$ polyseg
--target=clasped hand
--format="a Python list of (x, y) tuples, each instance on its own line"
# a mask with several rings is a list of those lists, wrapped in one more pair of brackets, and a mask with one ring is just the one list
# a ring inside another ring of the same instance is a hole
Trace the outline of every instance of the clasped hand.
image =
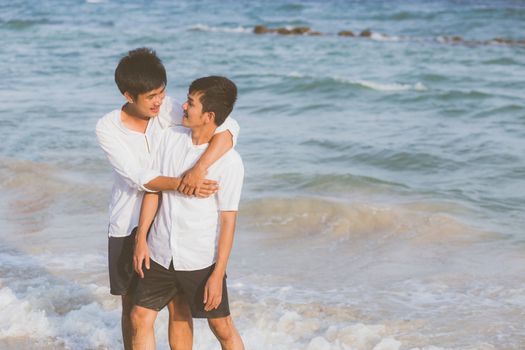
[(206, 179), (204, 178), (208, 172), (198, 166), (196, 166), (186, 171), (182, 176), (181, 182), (177, 190), (180, 193), (189, 196), (193, 195), (202, 198), (206, 198), (214, 194), (218, 191), (218, 185), (217, 181)]

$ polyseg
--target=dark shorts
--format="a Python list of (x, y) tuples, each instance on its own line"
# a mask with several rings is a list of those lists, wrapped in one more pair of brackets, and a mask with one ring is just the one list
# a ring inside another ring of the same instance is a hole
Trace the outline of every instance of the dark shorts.
[(181, 295), (185, 298), (189, 305), (194, 318), (214, 318), (225, 317), (230, 315), (226, 281), (226, 275), (223, 280), (222, 299), (217, 309), (209, 311), (205, 311), (203, 302), (204, 290), (207, 280), (213, 271), (215, 265), (200, 270), (190, 271), (175, 271), (172, 263), (167, 269), (150, 259), (150, 270), (143, 268), (144, 274), (143, 280), (139, 278), (134, 298), (135, 305), (158, 311), (162, 309), (177, 295)]
[(124, 295), (133, 293), (136, 287), (138, 277), (133, 267), (133, 258), (135, 239), (136, 227), (129, 236), (123, 237), (109, 237), (108, 244), (108, 258), (110, 287), (110, 293), (113, 295)]

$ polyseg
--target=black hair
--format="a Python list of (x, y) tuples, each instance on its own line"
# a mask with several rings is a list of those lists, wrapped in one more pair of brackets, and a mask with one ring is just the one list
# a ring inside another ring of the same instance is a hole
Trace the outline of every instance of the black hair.
[(200, 101), (203, 107), (203, 112), (214, 112), (215, 116), (214, 122), (217, 126), (221, 125), (231, 112), (237, 98), (237, 86), (230, 80), (221, 76), (209, 76), (207, 77), (200, 78), (192, 82), (189, 88), (189, 94), (192, 94), (196, 92), (201, 92)]
[(167, 83), (166, 71), (160, 59), (156, 55), (154, 50), (147, 48), (139, 48), (129, 51), (127, 55), (121, 58), (115, 72), (115, 81), (121, 93), (128, 92), (134, 99), (139, 95), (158, 88)]

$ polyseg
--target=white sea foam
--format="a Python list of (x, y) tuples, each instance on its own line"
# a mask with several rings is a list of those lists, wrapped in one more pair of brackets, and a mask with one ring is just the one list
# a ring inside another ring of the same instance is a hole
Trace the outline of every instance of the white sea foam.
[(293, 78), (298, 78), (315, 79), (319, 80), (324, 79), (330, 79), (336, 82), (345, 84), (356, 85), (368, 88), (373, 90), (387, 92), (417, 91), (425, 91), (429, 89), (421, 82), (417, 82), (412, 84), (400, 83), (383, 83), (375, 82), (367, 80), (358, 80), (350, 79), (339, 77), (318, 77), (306, 75), (296, 71), (294, 71), (287, 74), (288, 77)]
[(406, 40), (408, 38), (405, 38), (397, 36), (391, 36), (384, 34), (373, 32), (370, 37), (370, 39), (377, 41), (387, 41), (396, 42), (400, 41), (404, 39)]
[(302, 78), (306, 76), (298, 72), (293, 71), (288, 74), (289, 77), (296, 78)]
[(375, 350), (398, 350), (402, 343), (392, 338), (385, 338), (372, 349)]
[[(261, 277), (256, 275), (243, 277), (232, 274), (230, 288), (230, 302), (233, 316), (247, 347), (256, 350), (269, 349), (282, 350), (286, 349), (385, 350), (412, 349), (400, 341), (399, 336), (408, 333), (421, 344), (425, 337), (421, 331), (424, 327), (432, 328), (434, 319), (443, 321), (442, 314), (449, 314), (458, 305), (462, 305), (463, 310), (479, 310), (482, 305), (484, 309), (498, 311), (512, 299), (516, 307), (515, 318), (520, 319), (519, 307), (523, 304), (523, 289), (510, 290), (500, 285), (488, 289), (465, 280), (470, 289), (464, 289), (462, 279), (442, 277), (426, 280), (410, 280), (389, 285), (388, 292), (360, 285), (348, 289), (346, 285), (333, 291), (308, 291), (299, 286), (279, 285), (278, 276)], [(107, 287), (61, 280), (57, 281), (54, 275), (40, 274), (29, 287), (27, 278), (23, 280), (0, 280), (0, 328), (0, 339), (16, 337), (26, 337), (44, 344), (56, 344), (56, 348), (83, 349), (106, 348), (121, 348), (119, 321), (120, 315), (119, 299), (108, 294)], [(214, 349), (218, 344), (205, 321), (195, 321), (195, 349)], [(159, 315), (156, 326), (156, 334), (160, 350), (167, 349), (167, 315), (165, 311)], [(24, 260), (15, 260), (9, 269), (23, 268)], [(428, 344), (418, 350), (438, 350)], [(422, 320), (410, 320), (414, 311)], [(340, 295), (339, 301), (331, 301), (331, 295)], [(374, 319), (384, 320), (375, 323), (368, 321), (372, 315)], [(477, 325), (464, 321), (464, 327)], [(89, 256), (82, 261), (97, 261)], [(504, 317), (511, 317), (510, 312), (503, 312)], [(507, 327), (512, 327), (513, 318)], [(481, 320), (492, 319), (481, 316)], [(401, 311), (396, 315), (396, 308)]]
[(9, 287), (0, 289), (0, 307), (3, 311), (0, 315), (0, 339), (13, 338), (28, 338), (43, 344), (51, 345), (55, 344), (60, 348), (64, 347), (71, 349), (116, 348), (120, 347), (120, 337), (119, 312), (116, 308), (106, 309), (99, 303), (91, 303), (72, 310), (63, 314), (51, 312), (47, 312), (32, 301), (30, 297), (17, 297)]
[(353, 82), (362, 86), (378, 91), (392, 92), (401, 91), (407, 91), (411, 90), (418, 91), (424, 91), (428, 90), (426, 86), (420, 82), (413, 84), (389, 83), (380, 83), (364, 80), (355, 80)]
[[(342, 350), (347, 348), (370, 350), (390, 340), (387, 329), (380, 325), (367, 325), (359, 323), (352, 325), (352, 320), (346, 321), (329, 314), (321, 315), (310, 310), (315, 310), (316, 306), (297, 309), (294, 305), (268, 300), (257, 301), (246, 299), (234, 294), (231, 305), (233, 315), (247, 348), (258, 350), (273, 349), (278, 350), (301, 349), (322, 350), (327, 349)], [(28, 338), (45, 345), (56, 345), (56, 348), (77, 349), (88, 349), (101, 348), (116, 349), (122, 346), (120, 337), (119, 310), (118, 303), (110, 303), (92, 302), (62, 314), (45, 311), (22, 297), (17, 297), (10, 288), (0, 288), (0, 306), (3, 311), (0, 315), (0, 340), (16, 337)], [(213, 349), (217, 347), (217, 342), (204, 320), (195, 320), (195, 349)], [(167, 340), (167, 314), (165, 310), (159, 315), (156, 324), (156, 336), (158, 343), (158, 349), (168, 349)], [(380, 347), (383, 350), (395, 348)], [(115, 298), (107, 295), (106, 299)]]
[(19, 299), (9, 287), (0, 288), (0, 310), (3, 310), (0, 314), (0, 338), (17, 337), (48, 337), (54, 335), (54, 330), (52, 325), (48, 319), (45, 311), (37, 308), (35, 309), (28, 300)]
[(11, 266), (21, 268), (29, 268), (44, 267), (56, 271), (63, 271), (67, 270), (78, 271), (79, 267), (93, 271), (94, 270), (98, 270), (106, 266), (107, 262), (107, 258), (103, 254), (87, 253), (83, 254), (75, 253), (55, 254), (57, 253), (45, 253), (29, 256), (18, 254), (0, 253), (0, 263), (4, 266)]
[(195, 31), (212, 32), (233, 33), (250, 33), (252, 32), (252, 28), (248, 28), (240, 26), (236, 27), (213, 27), (203, 24), (197, 24), (190, 27), (190, 30)]

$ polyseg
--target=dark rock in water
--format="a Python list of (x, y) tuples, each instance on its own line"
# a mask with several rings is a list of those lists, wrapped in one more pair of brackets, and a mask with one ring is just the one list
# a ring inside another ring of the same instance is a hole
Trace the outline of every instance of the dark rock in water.
[(367, 38), (371, 37), (372, 33), (371, 31), (367, 29), (367, 30), (362, 31), (360, 34), (361, 37), (367, 37)]
[(505, 38), (496, 38), (492, 40), (494, 41), (494, 42), (502, 44), (513, 44), (513, 40)]
[(442, 41), (446, 43), (456, 43), (465, 42), (462, 40), (464, 39), (459, 36), (454, 36), (450, 37), (448, 36), (444, 36), (443, 38), (442, 36)]
[(279, 34), (284, 35), (288, 35), (292, 34), (292, 31), (286, 28), (277, 28), (276, 32)]
[(265, 26), (261, 25), (257, 25), (256, 27), (255, 25), (253, 32), (256, 34), (263, 34), (268, 33), (271, 31)]
[(304, 34), (313, 35), (322, 35), (318, 32), (312, 32), (310, 27), (297, 27), (290, 29), (284, 27), (276, 28), (269, 28), (263, 25), (258, 25), (254, 27), (253, 32), (256, 34), (277, 33), (281, 35), (306, 35)]
[(341, 31), (337, 34), (340, 36), (344, 36), (353, 37), (354, 35), (355, 34), (351, 31), (347, 30), (348, 31)]
[(296, 27), (291, 30), (292, 34), (298, 35), (302, 35), (306, 33), (310, 32), (310, 28), (308, 27)]
[(461, 41), (461, 43), (469, 47), (473, 47), (482, 45), (486, 45), (487, 43), (487, 42), (476, 40), (465, 40)]

